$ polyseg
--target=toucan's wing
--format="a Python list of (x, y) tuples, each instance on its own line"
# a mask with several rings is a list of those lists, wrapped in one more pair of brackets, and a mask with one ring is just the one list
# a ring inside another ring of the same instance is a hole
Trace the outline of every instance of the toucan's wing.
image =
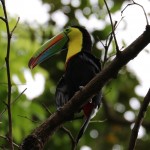
[(69, 91), (67, 83), (65, 79), (65, 75), (63, 75), (59, 81), (56, 89), (55, 97), (57, 108), (57, 109), (61, 109), (59, 108), (63, 107), (63, 105), (67, 103), (70, 97), (69, 94), (69, 93), (68, 89)]

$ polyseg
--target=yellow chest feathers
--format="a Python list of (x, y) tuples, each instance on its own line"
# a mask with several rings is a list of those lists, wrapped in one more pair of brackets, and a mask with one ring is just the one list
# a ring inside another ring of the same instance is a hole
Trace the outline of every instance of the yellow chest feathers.
[(79, 29), (75, 28), (72, 28), (71, 32), (68, 34), (69, 39), (68, 46), (68, 51), (66, 59), (66, 63), (69, 59), (70, 58), (81, 51), (82, 47), (82, 43), (83, 37), (82, 33)]

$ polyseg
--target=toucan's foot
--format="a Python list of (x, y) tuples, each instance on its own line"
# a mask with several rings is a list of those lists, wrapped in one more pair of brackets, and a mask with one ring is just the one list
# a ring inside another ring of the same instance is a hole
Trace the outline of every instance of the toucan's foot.
[(89, 103), (92, 103), (93, 102), (91, 98), (89, 101)]
[(82, 91), (84, 87), (85, 86), (79, 86), (79, 90)]
[(59, 113), (61, 111), (63, 107), (58, 107), (57, 110)]

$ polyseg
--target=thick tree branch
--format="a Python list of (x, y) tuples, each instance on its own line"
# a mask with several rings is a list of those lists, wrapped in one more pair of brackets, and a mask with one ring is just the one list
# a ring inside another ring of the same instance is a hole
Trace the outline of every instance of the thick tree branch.
[(129, 146), (128, 150), (134, 150), (136, 142), (136, 141), (138, 134), (139, 129), (141, 124), (142, 124), (145, 114), (147, 110), (148, 104), (149, 106), (150, 98), (150, 88), (146, 96), (145, 97), (140, 110), (137, 118), (135, 122), (135, 124), (132, 130), (130, 138)]
[(125, 65), (131, 60), (135, 58), (142, 50), (143, 48), (149, 44), (150, 40), (150, 26), (146, 26), (146, 31), (140, 36), (130, 45), (124, 50), (125, 51), (120, 52), (119, 58), (118, 56), (112, 61), (110, 65), (107, 66), (95, 77), (80, 91), (76, 93), (64, 107), (59, 111), (52, 115), (42, 124), (38, 127), (23, 141), (21, 145), (21, 149), (25, 150), (32, 149), (40, 150), (43, 149), (44, 145), (46, 142), (61, 125), (73, 116), (73, 114), (79, 110), (82, 106), (83, 105), (100, 90), (101, 90), (103, 86), (111, 80), (111, 79), (116, 77), (120, 69)]

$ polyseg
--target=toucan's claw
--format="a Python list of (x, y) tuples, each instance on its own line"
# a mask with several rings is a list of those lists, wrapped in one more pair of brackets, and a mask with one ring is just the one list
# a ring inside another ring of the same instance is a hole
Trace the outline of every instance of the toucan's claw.
[(63, 107), (58, 107), (57, 110), (59, 113), (61, 111)]
[(85, 86), (79, 86), (79, 90), (82, 91), (84, 87)]

